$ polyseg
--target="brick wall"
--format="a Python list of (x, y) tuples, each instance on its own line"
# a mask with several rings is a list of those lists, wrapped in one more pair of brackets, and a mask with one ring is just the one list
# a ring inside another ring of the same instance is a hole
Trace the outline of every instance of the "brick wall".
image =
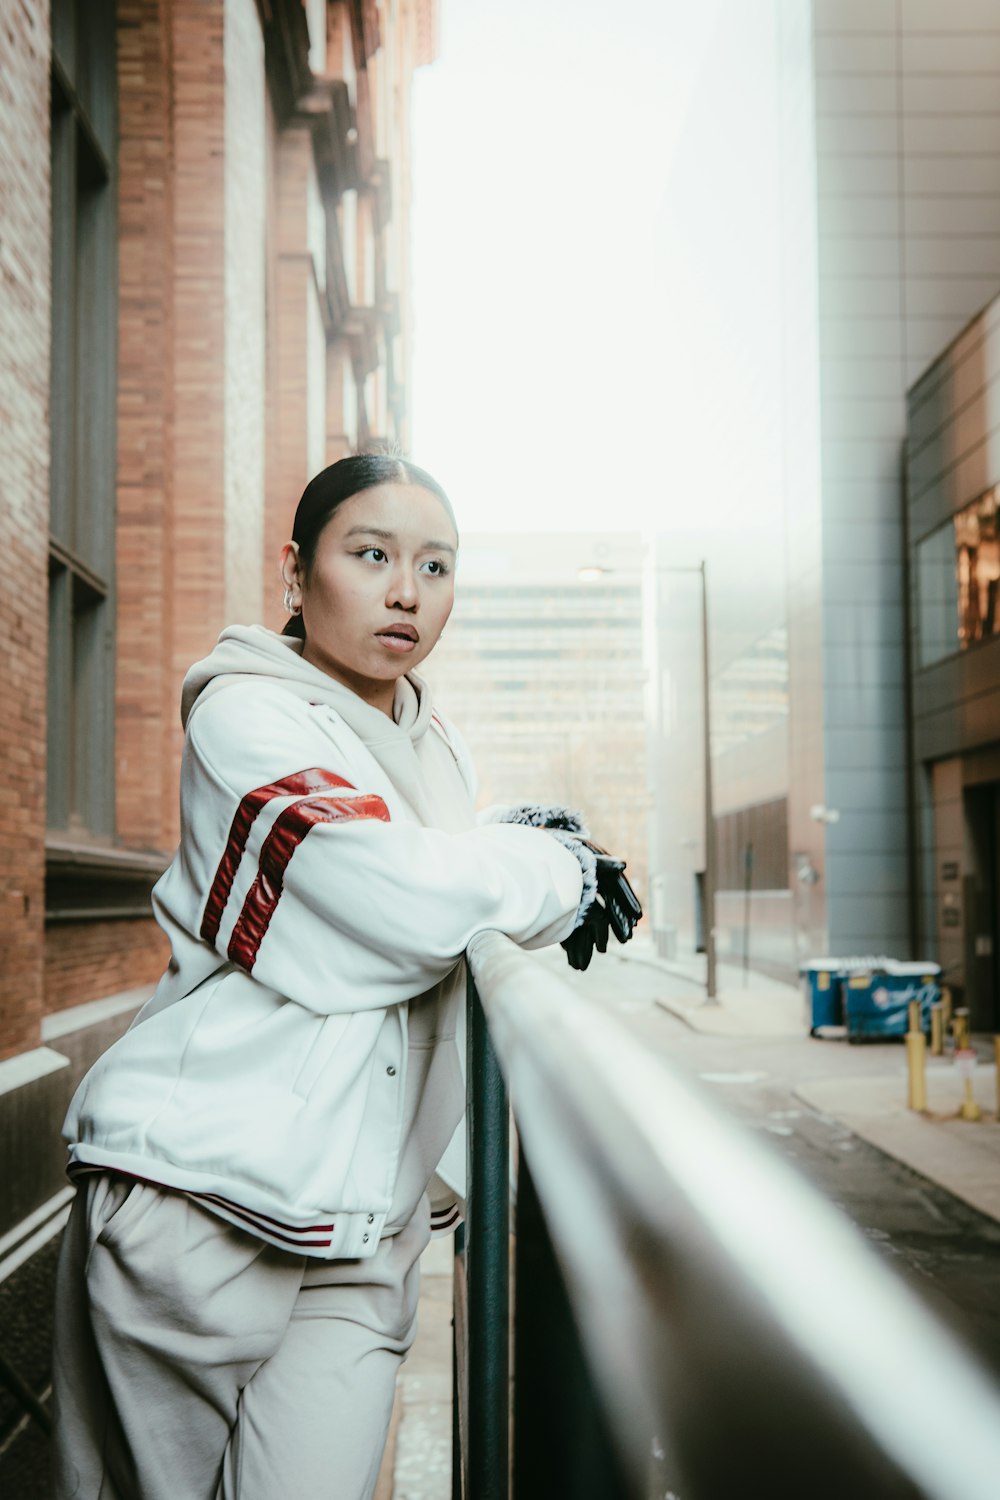
[[(267, 126), (264, 105), (266, 91), (263, 36), (255, 0), (225, 0), (225, 610), (227, 622), (254, 623), (261, 619), (265, 414), (265, 289)], [(276, 586), (275, 572), (269, 569), (264, 585), (274, 594)]]
[[(167, 853), (176, 843), (181, 732), (177, 704), (181, 677), (232, 616), (283, 624), (275, 562), (301, 489), (317, 468), (354, 443), (353, 374), (342, 344), (327, 355), (317, 290), (326, 269), (311, 134), (302, 124), (277, 134), (266, 88), (257, 9), (252, 0), (118, 0), (119, 266), (117, 514), (116, 837), (124, 847)], [(0, 818), (0, 1058), (37, 1046), (42, 1013), (155, 978), (165, 957), (162, 941), (148, 922), (43, 927), (50, 236), (49, 177), (49, 41), (47, 0), (23, 0), (2, 10), (0, 85), (0, 392), (0, 637), (3, 641)], [(402, 149), (398, 118), (386, 139), (391, 156)], [(325, 402), (328, 364), (333, 400)]]
[(274, 142), (273, 211), (276, 217), (276, 252), (270, 272), (272, 295), (269, 311), (268, 459), (268, 497), (264, 533), (264, 620), (278, 629), (287, 617), (279, 608), (280, 596), (274, 569), (280, 546), (290, 537), (293, 513), (303, 488), (325, 462), (325, 401), (326, 351), (322, 336), (314, 264), (315, 221), (310, 222), (309, 202), (316, 189), (310, 131), (301, 128), (285, 130)]
[(4, 770), (0, 797), (0, 930), (4, 935), (0, 963), (0, 1059), (37, 1045), (42, 1005), (42, 923), (43, 919), (49, 428), (48, 397), (50, 314), (49, 7), (45, 0), (24, 0), (16, 6), (5, 6), (0, 21), (0, 44), (5, 62), (0, 70), (0, 209), (0, 465), (3, 501), (0, 511), (0, 757)]
[[(261, 622), (269, 628), (280, 630), (288, 617), (281, 606), (281, 586), (277, 571), (277, 559), (280, 548), (290, 535), (291, 517), (299, 496), (282, 493), (282, 467), (278, 452), (278, 413), (276, 399), (279, 345), (275, 314), (277, 298), (279, 260), (273, 231), (268, 234), (265, 262), (266, 297), (265, 334), (265, 499), (262, 546), (262, 599)], [(279, 223), (279, 204), (276, 166), (280, 140), (269, 93), (266, 98), (267, 220), (270, 227)]]
[(114, 921), (61, 924), (46, 930), (44, 956), (46, 1011), (50, 1013), (148, 983), (151, 987), (164, 971), (169, 955), (169, 943), (152, 917), (149, 921)]
[(171, 37), (166, 0), (118, 0), (119, 155), (119, 269), (116, 764), (118, 837), (123, 844), (148, 850), (169, 849), (176, 840), (177, 770), (174, 756), (166, 752), (175, 740), (178, 711), (169, 645), (173, 629), (173, 235), (173, 141), (170, 73)]
[[(224, 58), (224, 0), (174, 0), (172, 6), (174, 161), (173, 325), (174, 333), (173, 392), (174, 438), (172, 702), (178, 704), (181, 681), (189, 666), (210, 649), (225, 622), (224, 508), (225, 488), (225, 339), (224, 206), (225, 201)], [(182, 738), (179, 719), (173, 718), (173, 763), (178, 763)]]

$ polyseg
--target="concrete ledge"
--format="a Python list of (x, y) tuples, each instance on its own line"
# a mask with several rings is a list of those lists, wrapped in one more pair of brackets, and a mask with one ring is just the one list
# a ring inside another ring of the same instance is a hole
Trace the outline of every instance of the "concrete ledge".
[(135, 1013), (151, 995), (150, 986), (141, 986), (96, 1000), (67, 1008), (44, 1018), (41, 1025), (41, 1034), (43, 1042), (55, 1040), (72, 1033), (87, 1029), (123, 1015), (127, 1012)]
[(0, 1207), (0, 1241), (20, 1234), (22, 1225), (66, 1188), (66, 1149), (60, 1133), (67, 1107), (80, 1079), (98, 1057), (122, 1032), (151, 991), (148, 985), (75, 1006), (46, 1018), (42, 1027), (43, 1042), (58, 1041), (57, 1049), (46, 1044), (0, 1064), (0, 1179), (5, 1184)]
[(66, 1057), (46, 1046), (42, 1046), (0, 1062), (0, 1096), (20, 1089), (69, 1065)]
[(11, 1085), (0, 1093), (0, 1179), (5, 1184), (0, 1206), (0, 1237), (5, 1235), (64, 1187), (66, 1154), (60, 1131), (72, 1085), (72, 1070), (67, 1058), (47, 1048), (40, 1048), (11, 1061), (22, 1065), (12, 1076)]

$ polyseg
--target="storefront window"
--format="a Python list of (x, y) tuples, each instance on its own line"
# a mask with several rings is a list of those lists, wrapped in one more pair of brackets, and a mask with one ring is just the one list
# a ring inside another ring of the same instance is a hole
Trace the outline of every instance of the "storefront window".
[(952, 520), (917, 544), (920, 666), (926, 666), (990, 637), (1000, 636), (1000, 487), (996, 487), (955, 515)]

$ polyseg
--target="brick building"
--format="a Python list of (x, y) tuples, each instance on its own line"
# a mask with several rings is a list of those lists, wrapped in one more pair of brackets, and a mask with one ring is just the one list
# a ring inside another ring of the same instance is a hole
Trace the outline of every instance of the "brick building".
[[(230, 621), (281, 623), (276, 557), (301, 490), (314, 471), (376, 435), (407, 439), (409, 106), (413, 70), (434, 57), (438, 21), (434, 0), (0, 0), (0, 538), (4, 789), (0, 793), (0, 1295), (4, 1308), (0, 1349), (39, 1390), (46, 1380), (31, 1294), (67, 1209), (58, 1125), (78, 1075), (127, 1022), (163, 968), (166, 946), (149, 913), (149, 892), (176, 844), (180, 678)], [(8, 1445), (21, 1413), (0, 1401), (0, 1490), (28, 1495)]]

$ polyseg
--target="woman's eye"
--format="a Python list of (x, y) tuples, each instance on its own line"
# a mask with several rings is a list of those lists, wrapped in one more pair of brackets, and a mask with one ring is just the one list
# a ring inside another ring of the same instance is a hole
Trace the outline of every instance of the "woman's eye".
[(430, 572), (432, 576), (444, 576), (448, 571), (446, 564), (440, 560), (430, 560), (423, 565), (424, 569)]
[(387, 561), (387, 555), (382, 548), (371, 546), (361, 550), (357, 555), (363, 558), (370, 558), (375, 562)]

